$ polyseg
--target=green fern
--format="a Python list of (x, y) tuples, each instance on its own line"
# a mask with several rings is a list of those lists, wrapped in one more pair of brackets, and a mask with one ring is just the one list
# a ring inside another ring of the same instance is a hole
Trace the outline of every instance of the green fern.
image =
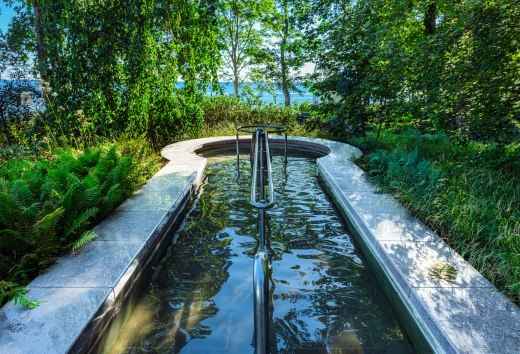
[(89, 243), (97, 237), (97, 234), (93, 231), (88, 230), (90, 231), (87, 231), (83, 232), (79, 239), (71, 244), (70, 248), (74, 251), (84, 246)]
[(52, 212), (42, 217), (34, 226), (34, 232), (39, 233), (51, 234), (55, 232), (55, 227), (57, 223), (60, 219), (65, 211), (65, 208), (59, 207)]
[(38, 300), (33, 300), (29, 299), (26, 295), (28, 288), (24, 286), (18, 286), (16, 283), (4, 281), (0, 281), (0, 305), (7, 301), (11, 301), (15, 304), (19, 304), (26, 309), (32, 309), (36, 307), (44, 301)]
[[(98, 221), (108, 213), (139, 185), (134, 181), (149, 177), (159, 165), (161, 160), (157, 155), (151, 158), (152, 153), (145, 149), (139, 150), (144, 142), (136, 142), (132, 145), (113, 146), (109, 148), (95, 148), (81, 152), (71, 149), (57, 150), (52, 153), (52, 158), (28, 160), (13, 158), (0, 167), (0, 281), (9, 282), (9, 289), (0, 289), (2, 302), (13, 299), (27, 308), (38, 304), (23, 297), (24, 291), (23, 286), (64, 252), (71, 249), (76, 250), (94, 239), (96, 235), (91, 231), (85, 231), (93, 221)], [(144, 153), (136, 160), (150, 159), (145, 172), (140, 165), (136, 167), (129, 156), (134, 154), (136, 149)], [(121, 157), (120, 151), (127, 157)]]
[(100, 199), (101, 195), (100, 187), (98, 185), (88, 188), (83, 191), (81, 200), (79, 202), (79, 207), (80, 209), (84, 209), (88, 208), (96, 203), (96, 201)]
[(110, 188), (106, 194), (105, 198), (103, 200), (103, 207), (104, 211), (114, 209), (112, 208), (119, 203), (122, 197), (122, 192), (121, 188), (119, 184), (115, 184)]
[(98, 208), (91, 208), (86, 210), (78, 216), (70, 223), (67, 225), (65, 233), (65, 238), (67, 238), (72, 234), (73, 234), (84, 227), (89, 225), (91, 219), (95, 217), (98, 211)]
[(70, 211), (70, 210), (75, 208), (76, 207), (74, 198), (76, 193), (80, 188), (81, 183), (78, 181), (73, 184), (70, 185), (69, 188), (63, 197), (62, 202), (62, 206), (65, 210)]

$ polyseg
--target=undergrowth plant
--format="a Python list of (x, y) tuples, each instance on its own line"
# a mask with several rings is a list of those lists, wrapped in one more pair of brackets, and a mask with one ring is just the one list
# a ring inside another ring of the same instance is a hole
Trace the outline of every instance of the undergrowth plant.
[(154, 172), (160, 164), (160, 157), (152, 152), (144, 140), (127, 140), (108, 147), (100, 147), (79, 151), (68, 148), (54, 151), (52, 156), (32, 160), (24, 158), (8, 160), (0, 169), (0, 305), (11, 299), (18, 301), (27, 308), (38, 304), (23, 297), (25, 285), (43, 270), (53, 263), (57, 257), (67, 251), (78, 249), (94, 239), (97, 235), (88, 228), (102, 219), (108, 214)]
[(244, 125), (261, 124), (283, 125), (288, 127), (289, 132), (294, 135), (297, 135), (300, 127), (296, 119), (299, 109), (298, 107), (289, 107), (265, 104), (260, 104), (253, 106), (241, 101), (234, 97), (220, 96), (214, 97), (206, 97), (202, 104), (202, 109), (204, 113), (204, 119), (205, 127), (204, 136), (234, 135), (236, 127)]
[[(495, 149), (489, 147), (462, 151), (453, 146), (434, 146), (426, 147), (418, 142), (415, 149), (409, 151), (399, 146), (391, 151), (379, 149), (368, 156), (368, 172), (371, 178), (396, 196), (407, 208), (411, 213), (417, 216), (438, 232), (443, 239), (514, 301), (520, 303), (520, 178), (513, 171), (513, 167), (518, 161), (514, 148), (510, 147), (508, 154), (499, 154), (500, 159), (492, 159)], [(429, 155), (434, 161), (426, 159), (420, 155)], [(419, 152), (421, 148), (428, 151), (422, 154)]]

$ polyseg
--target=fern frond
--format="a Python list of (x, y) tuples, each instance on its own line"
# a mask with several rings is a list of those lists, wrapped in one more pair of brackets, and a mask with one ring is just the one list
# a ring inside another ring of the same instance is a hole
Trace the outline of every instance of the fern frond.
[(0, 281), (0, 304), (7, 300), (8, 301), (13, 301), (15, 305), (19, 303), (26, 309), (32, 309), (36, 307), (44, 301), (38, 300), (33, 300), (29, 299), (26, 295), (28, 288), (24, 286), (18, 286), (18, 284), (11, 282), (4, 281)]
[(69, 237), (69, 236), (82, 228), (90, 223), (91, 219), (92, 218), (97, 214), (98, 210), (98, 208), (90, 208), (85, 211), (78, 216), (66, 227), (65, 238)]
[(86, 209), (87, 208), (95, 204), (97, 200), (101, 197), (101, 191), (99, 186), (98, 185), (93, 187), (85, 189), (82, 194), (79, 202), (79, 206), (80, 210)]
[(130, 173), (132, 166), (132, 161), (131, 157), (127, 157), (120, 159), (120, 160), (116, 167), (111, 172), (113, 176), (114, 181), (121, 184), (128, 176)]
[(80, 178), (75, 175), (75, 174), (71, 172), (67, 176), (67, 188), (71, 188), (71, 187), (76, 185), (80, 183), (81, 182)]
[(62, 202), (62, 207), (68, 212), (69, 212), (77, 207), (73, 204), (74, 200), (75, 192), (79, 189), (80, 185), (80, 184), (79, 180), (77, 182), (71, 185), (70, 186), (63, 197)]
[(109, 211), (119, 202), (122, 196), (122, 191), (120, 185), (116, 182), (109, 190), (106, 194), (106, 195), (103, 201), (103, 210), (108, 212)]
[(46, 233), (46, 234), (55, 232), (55, 227), (57, 223), (62, 216), (65, 210), (61, 206), (52, 212), (42, 217), (34, 226), (34, 230), (39, 233)]
[(94, 172), (99, 179), (102, 180), (110, 175), (110, 171), (117, 165), (119, 159), (117, 153), (116, 146), (114, 145), (109, 149), (103, 157), (99, 160), (98, 164), (94, 167)]
[(33, 202), (34, 198), (27, 183), (22, 180), (18, 180), (11, 184), (10, 192), (13, 197), (19, 205), (25, 205), (29, 204)]
[(71, 249), (74, 251), (82, 247), (87, 244), (93, 240), (97, 237), (97, 234), (93, 231), (90, 230), (88, 231), (83, 232), (79, 239), (71, 244)]

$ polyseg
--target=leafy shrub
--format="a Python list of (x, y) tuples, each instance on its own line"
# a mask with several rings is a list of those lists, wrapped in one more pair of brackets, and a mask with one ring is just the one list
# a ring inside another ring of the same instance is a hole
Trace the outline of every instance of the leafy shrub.
[[(135, 149), (140, 145), (147, 146), (137, 141), (125, 141), (118, 145), (126, 156), (121, 156), (116, 145), (106, 148), (92, 148), (81, 152), (70, 149), (56, 150), (51, 158), (40, 158), (33, 160), (22, 158), (13, 158), (0, 167), (0, 285), (0, 304), (9, 299), (18, 299), (30, 307), (31, 303), (21, 298), (23, 287), (41, 271), (53, 263), (56, 257), (69, 250), (74, 250), (93, 240), (96, 236), (92, 231), (88, 230), (89, 226), (98, 222), (108, 214), (138, 187), (131, 177), (138, 173), (142, 174), (141, 181), (155, 171), (159, 157), (145, 159), (143, 155), (150, 152), (148, 148)], [(130, 150), (136, 150), (135, 158), (129, 154)]]
[(260, 105), (253, 107), (233, 97), (221, 96), (207, 97), (202, 104), (204, 116), (206, 135), (210, 135), (211, 131), (219, 132), (219, 129), (230, 126), (235, 127), (243, 125), (260, 124), (265, 124), (284, 125), (290, 128), (294, 127), (298, 124), (296, 118), (298, 111), (298, 107), (289, 107), (274, 105)]
[(381, 183), (391, 188), (395, 191), (406, 189), (410, 193), (422, 193), (426, 190), (431, 191), (435, 190), (438, 184), (444, 176), (443, 172), (434, 166), (427, 160), (419, 160), (418, 155), (418, 150), (416, 149), (408, 153), (399, 147), (392, 152), (384, 150), (378, 150), (374, 153), (369, 155), (369, 161), (371, 168), (368, 174)]

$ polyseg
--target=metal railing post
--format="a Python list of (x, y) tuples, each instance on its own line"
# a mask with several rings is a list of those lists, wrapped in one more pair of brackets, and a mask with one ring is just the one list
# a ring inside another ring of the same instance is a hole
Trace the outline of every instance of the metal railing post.
[(237, 129), (236, 134), (236, 148), (237, 166), (237, 183), (239, 183), (240, 177), (240, 161), (239, 144), (239, 133)]
[(288, 160), (287, 159), (287, 146), (288, 142), (287, 133), (285, 130), (285, 137), (284, 141), (285, 139), (284, 148), (284, 161), (286, 164)]

